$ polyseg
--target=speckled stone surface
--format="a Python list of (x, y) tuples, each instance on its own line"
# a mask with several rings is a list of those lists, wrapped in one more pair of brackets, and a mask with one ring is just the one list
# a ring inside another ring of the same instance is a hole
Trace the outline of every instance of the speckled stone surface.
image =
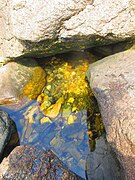
[(5, 180), (22, 179), (29, 179), (33, 180), (37, 179), (37, 180), (41, 179), (48, 180), (58, 179), (63, 180), (82, 180), (82, 178), (78, 176), (68, 169), (56, 156), (52, 151), (42, 151), (33, 147), (25, 146), (20, 146), (15, 148), (9, 156), (3, 160), (2, 164), (0, 166), (0, 176), (2, 180), (7, 179)]

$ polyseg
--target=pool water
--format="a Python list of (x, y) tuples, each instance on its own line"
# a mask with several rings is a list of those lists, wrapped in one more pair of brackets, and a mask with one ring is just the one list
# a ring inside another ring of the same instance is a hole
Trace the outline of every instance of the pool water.
[[(89, 152), (90, 152), (88, 135), (87, 132), (87, 111), (82, 111), (78, 112), (77, 117), (78, 117), (76, 121), (72, 124), (67, 124), (63, 119), (60, 113), (57, 118), (51, 122), (47, 122), (43, 123), (41, 121), (42, 118), (44, 118), (44, 115), (40, 110), (38, 102), (34, 101), (30, 101), (26, 106), (22, 107), (19, 109), (15, 110), (15, 107), (11, 107), (11, 105), (7, 107), (1, 107), (1, 109), (5, 110), (15, 122), (16, 124), (19, 135), (20, 141), (20, 145), (28, 145), (36, 147), (43, 150), (50, 149), (74, 172), (84, 178), (85, 178), (85, 168), (86, 158)], [(30, 123), (25, 119), (25, 115), (26, 117), (30, 111), (28, 113), (28, 107), (34, 108), (35, 110), (33, 113), (33, 121), (34, 122)]]
[[(77, 58), (65, 55), (67, 56), (61, 57), (53, 57), (50, 59), (42, 59), (38, 62), (44, 69), (47, 75), (46, 79), (46, 83), (42, 91), (37, 98), (38, 99), (31, 100), (26, 97), (23, 98), (21, 102), (14, 104), (1, 106), (1, 109), (5, 110), (15, 122), (18, 130), (20, 141), (20, 145), (28, 145), (36, 147), (43, 150), (50, 149), (55, 153), (60, 160), (65, 164), (74, 172), (80, 176), (85, 179), (85, 171), (86, 159), (88, 154), (93, 148), (95, 138), (101, 134), (103, 130), (103, 126), (101, 121), (101, 117), (98, 111), (97, 105), (95, 101), (94, 96), (89, 88), (89, 86), (85, 76), (86, 71), (91, 63), (91, 60), (86, 58), (82, 60), (79, 55)], [(95, 120), (92, 119), (95, 117)]]

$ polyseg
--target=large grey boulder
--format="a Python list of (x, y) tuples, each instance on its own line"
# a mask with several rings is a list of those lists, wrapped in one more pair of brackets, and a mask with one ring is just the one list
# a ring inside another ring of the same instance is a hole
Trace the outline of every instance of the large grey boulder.
[(122, 52), (105, 58), (91, 65), (87, 73), (87, 76), (90, 82), (90, 85), (94, 94), (97, 99), (99, 105), (106, 131), (107, 140), (115, 152), (120, 162), (123, 167), (125, 179), (130, 180), (135, 179), (135, 50), (127, 50), (129, 51)]
[(45, 83), (45, 77), (46, 75), (44, 71), (38, 64), (35, 60), (28, 58), (24, 58), (26, 59), (22, 59), (18, 62), (10, 62), (0, 68), (0, 105), (3, 104), (8, 103), (15, 102), (26, 96), (31, 99), (33, 99), (37, 97), (40, 93)]
[(85, 49), (86, 48), (104, 44), (108, 44), (134, 38), (135, 32), (135, 19), (134, 0), (114, 0), (110, 1), (106, 0), (57, 0), (49, 0), (51, 1), (43, 0), (24, 0), (12, 0), (8, 1), (0, 0), (0, 23), (1, 27), (0, 34), (1, 57), (17, 57), (23, 55), (38, 56), (42, 56), (59, 53), (71, 50)]

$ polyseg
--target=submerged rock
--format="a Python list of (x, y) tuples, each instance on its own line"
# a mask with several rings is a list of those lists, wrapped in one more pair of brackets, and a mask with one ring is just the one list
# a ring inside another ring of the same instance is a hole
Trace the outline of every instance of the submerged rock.
[(45, 83), (45, 73), (43, 69), (39, 66), (35, 60), (27, 58), (28, 59), (22, 59), (18, 62), (10, 62), (0, 68), (0, 75), (1, 73), (0, 82), (0, 104), (3, 104), (17, 101), (23, 97), (26, 96), (31, 99), (32, 99), (36, 98), (41, 91)]
[(107, 180), (122, 180), (121, 175), (121, 168), (117, 159), (114, 153), (106, 140), (104, 136), (101, 136), (96, 142), (96, 147), (95, 151), (89, 153), (88, 157), (87, 158), (86, 167), (86, 171), (88, 180), (102, 180), (100, 179)]
[(45, 179), (52, 180), (50, 179), (75, 180), (80, 180), (84, 179), (80, 177), (68, 169), (57, 157), (52, 151), (42, 151), (33, 147), (25, 146), (21, 146), (15, 148), (8, 157), (4, 159), (0, 166), (0, 176), (2, 180), (7, 179), (7, 180), (20, 179), (29, 179), (33, 180), (38, 179)]
[(0, 5), (1, 8), (0, 11), (1, 16), (0, 21), (1, 28), (0, 31), (0, 46), (2, 51), (1, 53), (3, 57), (17, 57), (22, 55), (41, 56), (50, 55), (64, 52), (73, 50), (84, 49), (91, 47), (100, 45), (113, 43), (122, 41), (126, 39), (130, 39), (134, 38), (135, 22), (134, 0), (127, 0), (129, 1), (121, 0), (114, 0), (110, 1), (106, 0), (80, 0), (57, 0), (53, 1), (41, 0), (40, 1), (34, 0), (31, 2), (28, 0), (23, 1), (21, 0), (16, 1), (14, 0), (6, 2), (3, 0), (1, 0)]
[(127, 50), (129, 51), (122, 52), (105, 58), (91, 65), (87, 73), (87, 76), (90, 82), (90, 85), (94, 94), (97, 99), (99, 105), (106, 131), (106, 136), (109, 143), (115, 152), (120, 162), (123, 167), (123, 171), (125, 179), (129, 179), (131, 180), (135, 179), (135, 120), (135, 50)]
[(16, 126), (14, 122), (8, 115), (8, 114), (1, 110), (0, 111), (0, 161), (2, 160), (4, 156), (7, 156), (14, 147), (18, 145), (19, 141), (19, 137), (17, 131)]

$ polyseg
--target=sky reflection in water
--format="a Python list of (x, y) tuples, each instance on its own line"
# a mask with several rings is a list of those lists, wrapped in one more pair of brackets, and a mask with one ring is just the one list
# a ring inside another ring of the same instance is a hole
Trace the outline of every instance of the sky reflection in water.
[[(40, 120), (44, 117), (44, 115), (40, 110), (38, 103), (39, 102), (33, 101), (28, 101), (28, 103), (25, 102), (25, 107), (22, 102), (22, 105), (13, 105), (1, 106), (0, 109), (2, 109), (6, 111), (15, 122), (16, 124), (20, 139), (20, 144), (23, 145), (31, 145), (36, 147), (40, 149), (51, 149), (71, 170), (79, 175), (85, 179), (85, 168), (86, 158), (90, 150), (89, 147), (89, 143), (87, 131), (87, 111), (85, 110), (81, 111), (77, 113), (77, 118), (73, 124), (67, 124), (67, 121), (63, 120), (61, 113), (54, 119), (53, 119), (51, 123), (50, 122), (42, 123), (42, 125)], [(29, 123), (28, 119), (25, 119), (25, 117), (29, 116), (28, 112), (29, 114), (28, 108), (30, 109), (35, 108), (35, 110), (33, 114), (31, 114), (33, 121), (32, 123)]]

